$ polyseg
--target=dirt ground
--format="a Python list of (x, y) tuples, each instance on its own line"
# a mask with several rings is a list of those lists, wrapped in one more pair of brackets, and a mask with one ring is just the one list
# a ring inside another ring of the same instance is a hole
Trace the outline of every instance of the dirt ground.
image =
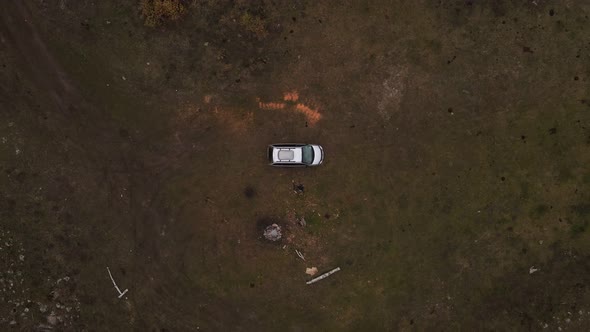
[[(513, 330), (582, 331), (590, 328), (590, 35), (590, 5), (582, 1), (239, 1), (180, 1), (183, 11), (177, 20), (146, 24), (138, 1), (28, 0), (6, 2), (0, 12), (0, 330), (45, 331), (334, 331)], [(321, 143), (326, 153), (324, 164), (317, 168), (281, 169), (267, 166), (266, 145), (281, 142)], [(341, 271), (311, 286), (305, 269), (314, 267), (321, 273), (340, 267)], [(282, 240), (269, 243), (261, 234), (273, 222), (282, 226)], [(120, 288), (129, 291), (120, 299), (107, 273), (108, 266)]]

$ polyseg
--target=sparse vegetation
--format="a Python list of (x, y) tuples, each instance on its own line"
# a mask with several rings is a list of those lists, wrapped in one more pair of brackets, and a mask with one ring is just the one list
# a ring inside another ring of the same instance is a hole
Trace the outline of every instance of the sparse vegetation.
[(578, 223), (574, 223), (571, 227), (571, 230), (572, 236), (577, 236), (581, 234), (582, 233), (584, 233), (587, 227), (587, 222), (576, 222)]
[(262, 38), (267, 37), (268, 33), (266, 29), (264, 21), (258, 16), (248, 13), (250, 12), (246, 12), (241, 15), (239, 21), (242, 28), (258, 37), (258, 38)]
[(141, 15), (145, 21), (145, 25), (151, 27), (155, 27), (165, 23), (179, 20), (186, 12), (186, 6), (179, 0), (141, 0), (140, 5)]

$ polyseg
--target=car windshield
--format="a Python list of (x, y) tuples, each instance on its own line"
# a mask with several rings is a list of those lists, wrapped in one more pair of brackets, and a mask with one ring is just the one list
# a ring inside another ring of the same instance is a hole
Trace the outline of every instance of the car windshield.
[(313, 148), (311, 146), (307, 145), (302, 147), (302, 162), (306, 164), (310, 164), (313, 162), (314, 156)]

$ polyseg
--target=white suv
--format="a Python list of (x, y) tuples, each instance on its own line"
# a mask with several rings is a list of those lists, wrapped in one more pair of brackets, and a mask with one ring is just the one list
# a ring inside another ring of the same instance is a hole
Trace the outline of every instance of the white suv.
[(323, 162), (324, 156), (323, 148), (319, 145), (309, 144), (282, 143), (280, 144), (273, 144), (268, 146), (268, 156), (270, 165), (275, 166), (291, 167), (298, 166), (315, 166), (319, 165)]

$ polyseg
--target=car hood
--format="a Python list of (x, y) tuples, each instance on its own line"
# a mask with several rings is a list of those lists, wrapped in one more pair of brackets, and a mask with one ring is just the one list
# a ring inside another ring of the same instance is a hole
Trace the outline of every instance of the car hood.
[(322, 163), (324, 158), (323, 151), (322, 147), (321, 147), (317, 145), (312, 145), (314, 152), (314, 159), (312, 163), (312, 165), (318, 165)]

